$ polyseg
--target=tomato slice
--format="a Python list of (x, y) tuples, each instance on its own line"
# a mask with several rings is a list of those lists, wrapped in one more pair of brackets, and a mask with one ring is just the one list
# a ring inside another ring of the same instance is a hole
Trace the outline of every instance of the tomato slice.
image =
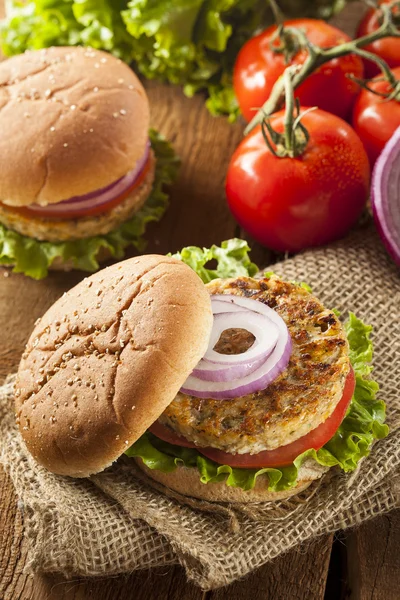
[(177, 434), (167, 427), (163, 425), (158, 421), (156, 421), (150, 426), (148, 430), (157, 437), (162, 440), (171, 444), (189, 448), (198, 448), (194, 443), (190, 442), (183, 437)]
[(249, 454), (231, 454), (211, 447), (201, 448), (189, 442), (184, 438), (171, 431), (156, 421), (149, 429), (154, 435), (169, 443), (191, 448), (196, 448), (203, 455), (219, 464), (224, 464), (232, 467), (247, 468), (279, 467), (290, 465), (302, 453), (312, 448), (318, 450), (333, 437), (345, 416), (353, 395), (355, 387), (355, 377), (353, 369), (351, 369), (345, 383), (342, 397), (331, 416), (323, 423), (306, 435), (291, 443), (273, 450), (265, 451), (253, 455)]
[(46, 213), (45, 207), (39, 212), (34, 211), (27, 207), (8, 207), (6, 208), (29, 218), (42, 218), (56, 221), (73, 219), (82, 217), (93, 216), (98, 214), (102, 214), (109, 211), (113, 208), (118, 205), (124, 200), (142, 183), (148, 172), (150, 167), (150, 161), (149, 158), (140, 174), (130, 187), (117, 197), (103, 204), (84, 210), (71, 210), (59, 211), (56, 216), (52, 212)]
[(273, 450), (265, 451), (252, 455), (248, 454), (236, 455), (231, 454), (212, 448), (197, 448), (203, 455), (220, 464), (226, 464), (233, 467), (252, 468), (277, 467), (290, 465), (303, 452), (312, 448), (316, 450), (320, 449), (325, 443), (331, 439), (343, 420), (353, 395), (355, 387), (355, 378), (354, 371), (351, 369), (344, 386), (343, 396), (334, 411), (328, 419), (308, 434), (291, 443)]

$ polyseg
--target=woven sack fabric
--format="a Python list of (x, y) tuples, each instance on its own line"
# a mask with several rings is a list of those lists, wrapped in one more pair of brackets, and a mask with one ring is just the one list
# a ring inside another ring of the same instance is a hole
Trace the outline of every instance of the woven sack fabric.
[(14, 422), (13, 399), (13, 376), (0, 390), (0, 460), (12, 478), (24, 518), (25, 533), (30, 549), (29, 569), (47, 572), (61, 572), (67, 577), (113, 575), (144, 568), (180, 563), (185, 567), (188, 577), (205, 590), (214, 589), (232, 582), (288, 550), (317, 536), (355, 525), (400, 505), (400, 279), (398, 270), (387, 256), (376, 234), (369, 228), (365, 228), (339, 244), (299, 255), (272, 266), (274, 272), (288, 279), (307, 282), (326, 306), (339, 309), (345, 315), (349, 309), (374, 327), (374, 376), (381, 385), (380, 397), (387, 402), (387, 419), (391, 432), (387, 438), (375, 444), (369, 457), (363, 460), (356, 472), (346, 475), (333, 469), (298, 497), (286, 501), (233, 506), (195, 501), (167, 493), (137, 470), (132, 461), (124, 457), (105, 472), (86, 480), (73, 480), (53, 475), (37, 465), (26, 450)]

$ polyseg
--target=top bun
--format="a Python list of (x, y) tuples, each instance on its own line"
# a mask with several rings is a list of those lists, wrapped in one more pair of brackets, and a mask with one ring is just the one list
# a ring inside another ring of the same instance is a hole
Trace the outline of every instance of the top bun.
[(111, 55), (91, 48), (56, 47), (37, 51), (29, 51), (0, 63), (0, 201), (11, 206), (46, 205), (88, 193), (109, 185), (129, 172), (145, 152), (149, 127), (149, 108), (146, 94), (139, 80), (129, 67)]
[(16, 411), (21, 433), (29, 450), (39, 463), (55, 473), (77, 477), (84, 477), (102, 471), (114, 461), (147, 430), (174, 398), (183, 383), (206, 351), (213, 322), (210, 297), (200, 278), (183, 262), (164, 256), (150, 255), (131, 259), (110, 267), (84, 280), (57, 301), (37, 324), (29, 340), (19, 368), (16, 386)]

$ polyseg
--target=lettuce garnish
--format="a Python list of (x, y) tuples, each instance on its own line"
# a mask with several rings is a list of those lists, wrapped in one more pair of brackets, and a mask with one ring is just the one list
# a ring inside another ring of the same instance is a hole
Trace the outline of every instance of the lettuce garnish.
[[(194, 270), (200, 277), (204, 283), (208, 283), (214, 279), (219, 278), (226, 278), (244, 276), (254, 276), (258, 270), (258, 266), (251, 262), (248, 253), (250, 249), (246, 241), (236, 238), (222, 242), (220, 246), (213, 245), (210, 249), (192, 246), (184, 248), (182, 251), (172, 255), (173, 257), (182, 261)], [(207, 263), (212, 260), (216, 261), (216, 269), (207, 268)]]
[(155, 178), (152, 191), (142, 208), (130, 219), (108, 234), (72, 241), (56, 243), (39, 241), (17, 233), (0, 224), (0, 265), (14, 265), (13, 272), (22, 273), (36, 279), (41, 279), (47, 276), (49, 267), (58, 258), (64, 262), (72, 261), (75, 268), (83, 271), (94, 272), (99, 268), (98, 255), (101, 249), (107, 249), (114, 258), (119, 259), (123, 257), (125, 248), (131, 245), (142, 251), (146, 245), (142, 237), (149, 222), (160, 220), (168, 206), (168, 195), (163, 191), (163, 187), (172, 183), (176, 177), (179, 161), (170, 144), (157, 132), (150, 130), (150, 140), (157, 159), (156, 163)]
[[(146, 466), (166, 473), (174, 471), (179, 465), (197, 469), (201, 482), (205, 484), (225, 481), (226, 485), (249, 490), (255, 486), (257, 477), (267, 474), (268, 478), (268, 491), (281, 491), (289, 489), (296, 485), (299, 469), (306, 459), (313, 459), (320, 465), (329, 467), (338, 466), (346, 473), (355, 469), (362, 458), (368, 455), (374, 441), (386, 437), (389, 430), (385, 422), (385, 402), (375, 399), (379, 388), (376, 381), (369, 378), (372, 368), (370, 364), (374, 352), (370, 336), (372, 328), (350, 313), (345, 328), (350, 347), (350, 358), (356, 377), (356, 385), (354, 394), (345, 418), (332, 438), (319, 451), (309, 450), (299, 455), (292, 465), (286, 467), (255, 469), (233, 468), (227, 465), (220, 465), (202, 455), (195, 449), (184, 448), (167, 443), (147, 432), (125, 452), (128, 456), (141, 458)], [(255, 266), (249, 261), (247, 244), (238, 239), (223, 243), (221, 248), (214, 247), (210, 250), (195, 248), (186, 248), (175, 256), (182, 259), (198, 273), (205, 283), (217, 276), (226, 277), (230, 276), (253, 275)], [(204, 259), (217, 258), (221, 256), (217, 269), (210, 273), (204, 267)]]
[[(208, 93), (207, 106), (212, 114), (228, 114), (233, 121), (239, 113), (232, 86), (232, 71), (235, 59), (240, 48), (255, 32), (273, 22), (273, 16), (267, 0), (13, 0), (7, 2), (7, 18), (2, 24), (0, 30), (0, 45), (4, 54), (11, 55), (20, 53), (27, 49), (37, 49), (54, 45), (88, 45), (109, 51), (129, 63), (134, 62), (136, 67), (144, 76), (183, 85), (185, 93), (190, 96), (204, 88)], [(280, 6), (287, 17), (302, 16), (318, 16), (327, 18), (344, 5), (345, 0), (280, 0)]]

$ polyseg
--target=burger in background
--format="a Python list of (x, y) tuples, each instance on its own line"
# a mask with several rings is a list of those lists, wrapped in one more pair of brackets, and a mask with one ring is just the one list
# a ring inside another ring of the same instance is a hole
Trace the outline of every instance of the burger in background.
[(166, 197), (161, 188), (164, 183), (172, 183), (177, 161), (168, 144), (149, 128), (150, 113), (148, 99), (141, 83), (129, 67), (111, 55), (89, 48), (69, 48), (59, 47), (23, 53), (0, 64), (0, 227), (0, 264), (13, 265), (15, 270), (37, 278), (45, 276), (49, 268), (96, 270), (99, 262), (111, 256), (121, 258), (127, 245), (142, 247), (141, 237), (148, 221), (160, 219), (166, 207)]

